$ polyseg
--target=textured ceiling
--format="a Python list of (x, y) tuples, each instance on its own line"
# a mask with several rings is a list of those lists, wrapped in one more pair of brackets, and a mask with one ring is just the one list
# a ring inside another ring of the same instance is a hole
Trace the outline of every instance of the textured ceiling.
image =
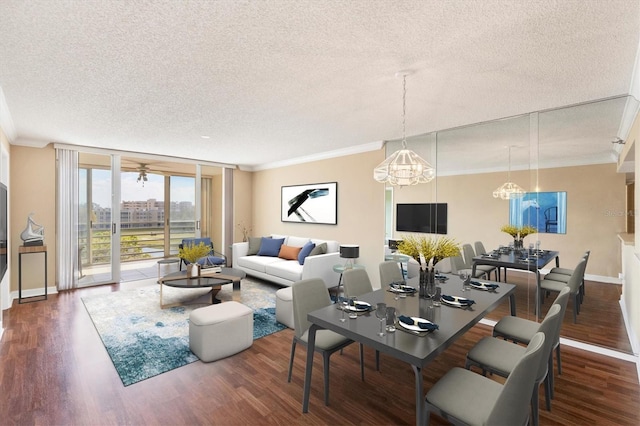
[[(2, 0), (0, 4), (0, 82), (18, 139), (48, 141), (199, 159), (251, 168), (399, 138), (402, 134), (402, 81), (394, 77), (397, 70), (413, 70), (407, 81), (407, 135), (414, 135), (629, 93), (640, 33), (640, 2), (636, 0), (418, 1), (334, 1), (312, 0), (284, 1), (120, 1)], [(609, 151), (621, 116), (606, 128), (607, 139), (594, 151)]]

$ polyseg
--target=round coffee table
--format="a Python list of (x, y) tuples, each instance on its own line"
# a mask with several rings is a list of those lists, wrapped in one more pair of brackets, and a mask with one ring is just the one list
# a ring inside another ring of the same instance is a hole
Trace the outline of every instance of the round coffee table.
[(219, 273), (214, 273), (208, 274), (204, 268), (204, 273), (197, 277), (187, 277), (187, 271), (180, 271), (169, 274), (159, 280), (160, 288), (160, 305), (162, 309), (180, 305), (180, 303), (166, 304), (163, 303), (163, 285), (178, 288), (211, 288), (211, 303), (216, 304), (222, 302), (215, 297), (220, 290), (222, 285), (233, 283), (233, 290), (240, 290), (241, 279), (246, 276), (244, 271), (237, 269), (223, 267)]

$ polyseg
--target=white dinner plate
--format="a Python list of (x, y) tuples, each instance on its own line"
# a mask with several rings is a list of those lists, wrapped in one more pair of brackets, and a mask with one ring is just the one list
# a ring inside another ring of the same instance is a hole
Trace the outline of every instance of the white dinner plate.
[(448, 301), (441, 297), (441, 302), (451, 306), (458, 307), (467, 307), (472, 305), (466, 304), (460, 303), (459, 299), (460, 300), (469, 300), (469, 299), (456, 296), (450, 296), (455, 300), (451, 301)]
[(352, 305), (347, 306), (347, 309), (351, 311), (359, 312), (363, 312), (367, 311), (371, 309), (371, 305), (367, 302), (361, 301), (357, 301), (356, 304), (359, 305), (365, 305), (368, 307), (364, 308), (359, 308), (355, 306), (350, 306)]
[(411, 325), (398, 320), (398, 324), (402, 327), (409, 330), (421, 332), (426, 332), (431, 330), (420, 328), (418, 324), (419, 323), (431, 323), (430, 321), (417, 317), (409, 317), (414, 320), (415, 324)]
[(495, 287), (491, 286), (487, 287), (484, 282), (478, 281), (471, 281), (470, 284), (473, 287), (480, 290), (488, 291), (492, 291), (500, 287), (496, 285)]
[(390, 287), (390, 291), (396, 293), (412, 293), (416, 291), (416, 289), (414, 287), (406, 285), (401, 285), (403, 286), (395, 287)]

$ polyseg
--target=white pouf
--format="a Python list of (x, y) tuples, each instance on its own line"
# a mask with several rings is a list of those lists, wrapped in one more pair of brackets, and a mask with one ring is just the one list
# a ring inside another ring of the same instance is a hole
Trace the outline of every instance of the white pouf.
[(191, 351), (203, 362), (209, 362), (230, 356), (250, 347), (253, 342), (253, 310), (238, 302), (231, 301), (196, 309), (190, 313), (189, 320), (189, 342)]
[(293, 315), (292, 288), (290, 287), (280, 288), (276, 293), (276, 320), (281, 323), (292, 329), (295, 329), (294, 324)]

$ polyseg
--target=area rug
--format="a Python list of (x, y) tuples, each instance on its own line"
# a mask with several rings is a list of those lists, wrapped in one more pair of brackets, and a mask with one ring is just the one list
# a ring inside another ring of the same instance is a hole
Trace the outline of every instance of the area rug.
[[(207, 305), (210, 300), (209, 289), (180, 289), (163, 286), (163, 303), (181, 301), (184, 305), (161, 310), (159, 304), (160, 289), (156, 283), (131, 290), (125, 290), (112, 293), (81, 298), (125, 387), (135, 383), (193, 362), (199, 360), (189, 349), (188, 331), (189, 325), (188, 320), (190, 312), (200, 307)], [(216, 298), (223, 301), (236, 300), (254, 309), (254, 340), (287, 328), (275, 320), (275, 292), (279, 287), (244, 278), (240, 292), (233, 292), (231, 284), (223, 286)]]

